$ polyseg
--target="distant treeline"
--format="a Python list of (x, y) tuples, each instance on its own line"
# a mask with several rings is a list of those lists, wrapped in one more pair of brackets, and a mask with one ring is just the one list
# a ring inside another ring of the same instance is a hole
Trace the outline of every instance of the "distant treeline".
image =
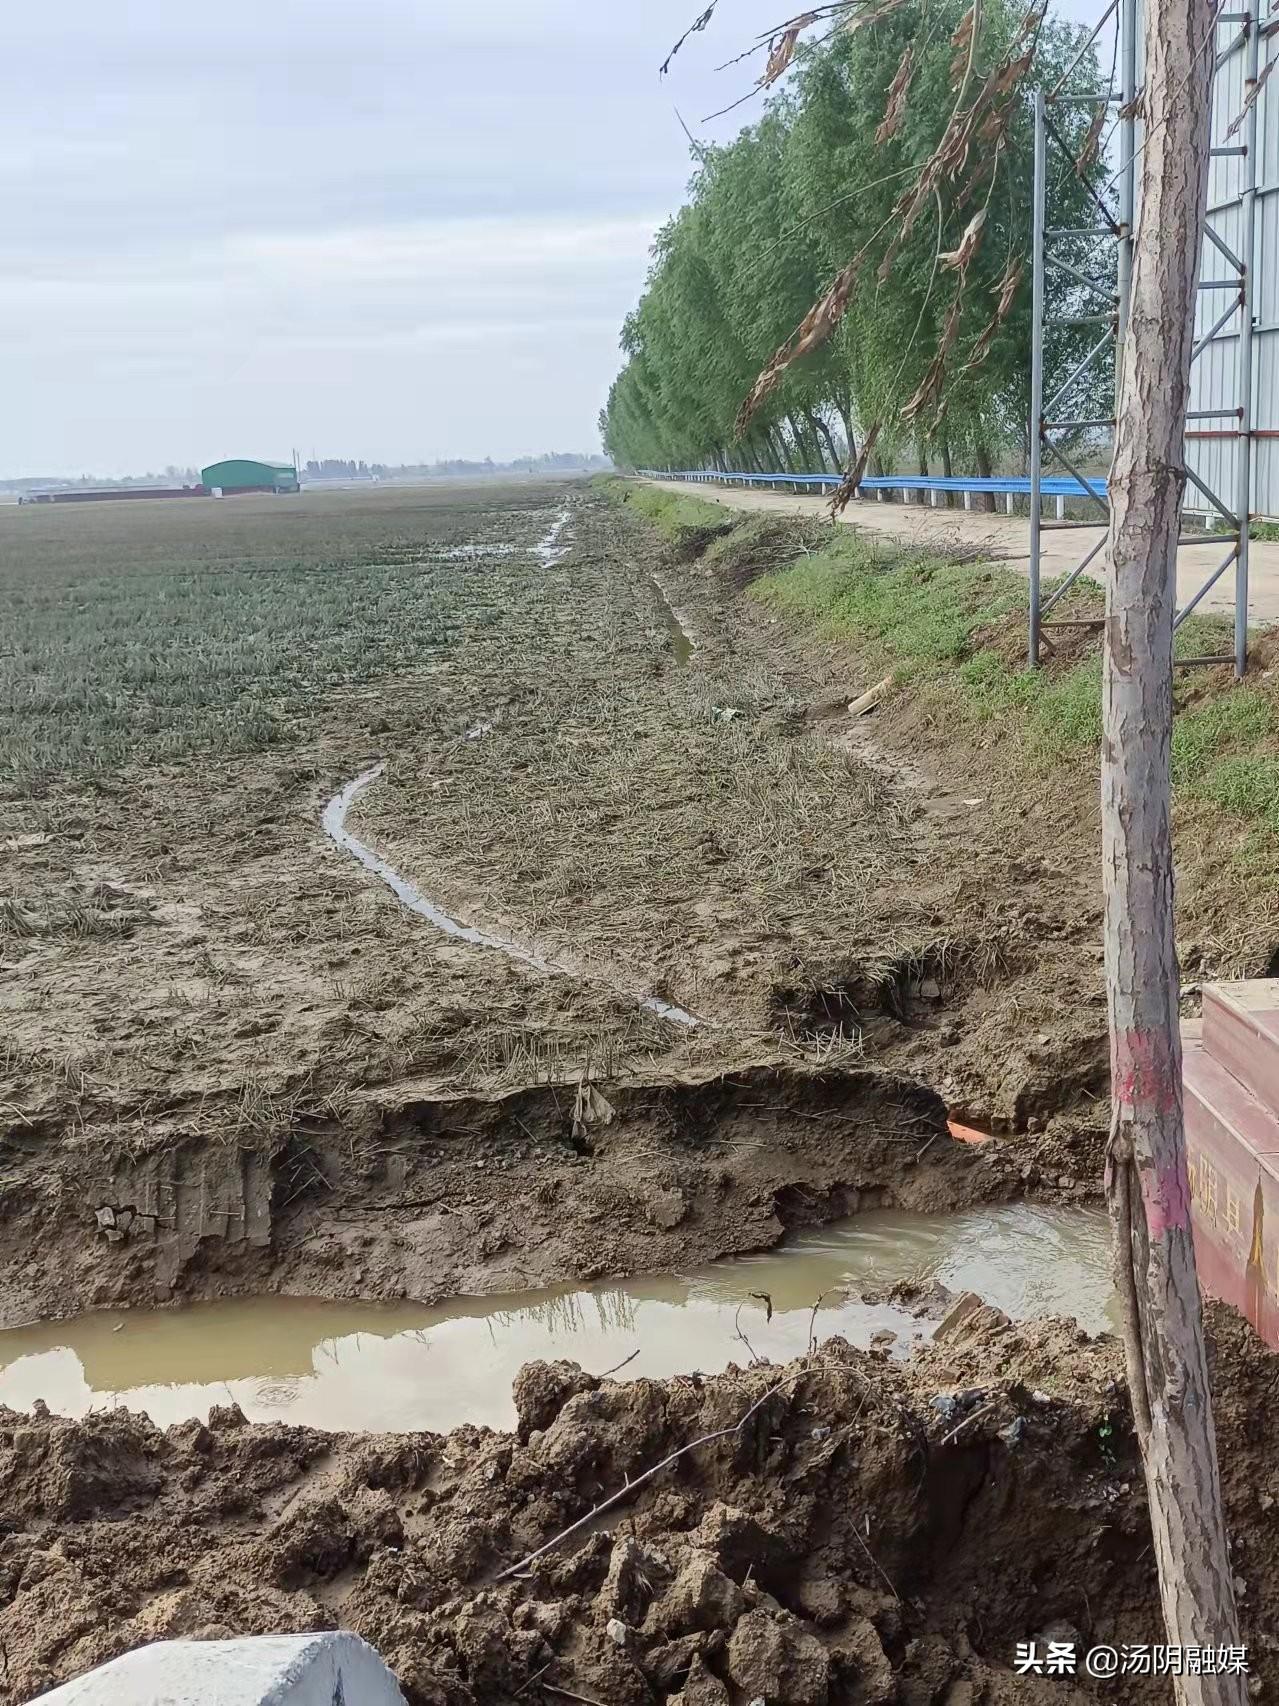
[(339, 458), (308, 459), (303, 470), (304, 479), (399, 479), (419, 477), (471, 475), (478, 476), (512, 473), (555, 473), (605, 470), (612, 465), (607, 459), (596, 454), (574, 453), (546, 453), (508, 461), (453, 459), (438, 460), (432, 463), (390, 465), (377, 462)]
[[(961, 467), (986, 474), (998, 458), (1024, 459), (1029, 401), (1031, 283), (1029, 257), (1033, 130), (1027, 35), (1037, 37), (1034, 79), (1050, 87), (1064, 75), (1095, 89), (1099, 71), (1089, 48), (1071, 74), (1084, 32), (1028, 12), (1023, 0), (889, 0), (862, 29), (835, 29), (822, 44), (801, 49), (788, 82), (731, 144), (699, 147), (687, 204), (658, 232), (645, 293), (621, 330), (625, 361), (599, 423), (605, 448), (622, 467), (828, 470), (843, 464), (875, 430), (872, 471)], [(1113, 287), (1103, 244), (1081, 235), (1059, 243), (1046, 283), (1046, 316), (1063, 329), (1046, 353), (1045, 392), (1050, 395), (1097, 338), (1095, 298)], [(1076, 167), (1054, 155), (1054, 224), (1084, 230), (1098, 225), (1098, 187), (1108, 175), (1104, 107), (1062, 103), (1052, 120)], [(740, 413), (759, 376), (783, 345), (804, 351), (748, 418)], [(1093, 366), (1095, 397), (1076, 397), (1078, 416), (1105, 415), (1110, 383), (1105, 357)], [(841, 283), (809, 321), (809, 311), (837, 277)]]
[(100, 490), (126, 489), (132, 487), (177, 486), (198, 484), (200, 476), (197, 468), (168, 465), (163, 472), (119, 477), (107, 477), (84, 474), (77, 477), (63, 476), (28, 476), (0, 479), (0, 491), (23, 492), (76, 489), (81, 488)]

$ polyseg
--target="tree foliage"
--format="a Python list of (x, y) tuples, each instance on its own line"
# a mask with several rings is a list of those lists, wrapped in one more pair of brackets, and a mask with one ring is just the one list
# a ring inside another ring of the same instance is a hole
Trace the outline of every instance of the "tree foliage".
[[(645, 293), (623, 328), (624, 363), (600, 420), (606, 449), (621, 466), (831, 469), (850, 456), (876, 422), (876, 453), (886, 460), (936, 455), (986, 469), (997, 452), (1024, 446), (1029, 397), (1030, 305), (1029, 258), (1033, 136), (1028, 73), (1050, 86), (1076, 56), (1082, 33), (996, 0), (966, 11), (963, 0), (903, 0), (862, 29), (839, 28), (817, 46), (799, 47), (787, 85), (769, 99), (762, 117), (726, 146), (701, 149), (687, 202), (658, 235)], [(1055, 121), (1081, 165), (1052, 186), (1054, 219), (1064, 226), (1096, 224), (1091, 192), (1105, 168), (1086, 150), (1094, 111), (1076, 104), (1056, 108)], [(1095, 313), (1095, 305), (1067, 272), (1048, 279), (1046, 310), (1058, 319)], [(1079, 326), (1058, 337), (1048, 351), (1047, 388), (1079, 360), (1096, 328)], [(1097, 277), (1097, 264), (1085, 240), (1057, 252), (1087, 276)], [(1096, 67), (1089, 52), (1074, 76), (1095, 89)], [(1099, 363), (1098, 396), (1111, 381)]]

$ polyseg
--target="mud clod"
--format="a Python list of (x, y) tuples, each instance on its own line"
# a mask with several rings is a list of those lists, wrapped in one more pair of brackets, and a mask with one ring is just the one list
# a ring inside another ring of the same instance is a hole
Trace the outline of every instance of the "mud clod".
[(513, 1394), (518, 1420), (518, 1438), (525, 1444), (534, 1432), (543, 1432), (554, 1422), (569, 1399), (580, 1393), (595, 1391), (600, 1383), (571, 1361), (528, 1363), (519, 1371), (513, 1386)]

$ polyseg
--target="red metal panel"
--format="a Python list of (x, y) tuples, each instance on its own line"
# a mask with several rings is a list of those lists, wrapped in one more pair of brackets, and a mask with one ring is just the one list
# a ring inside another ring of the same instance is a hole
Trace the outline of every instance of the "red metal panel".
[(1188, 1032), (1185, 1042), (1185, 1119), (1196, 1261), (1204, 1290), (1237, 1308), (1272, 1347), (1279, 1348), (1279, 1122), (1209, 1051), (1212, 1030), (1206, 1007), (1203, 1040)]
[(1203, 1035), (1206, 1052), (1250, 1091), (1271, 1114), (1279, 1117), (1279, 980), (1259, 979), (1224, 985), (1209, 985), (1204, 989)]

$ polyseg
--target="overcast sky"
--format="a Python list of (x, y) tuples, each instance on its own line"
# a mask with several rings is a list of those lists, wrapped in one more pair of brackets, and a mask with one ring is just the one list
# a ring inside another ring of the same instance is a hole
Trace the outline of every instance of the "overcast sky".
[[(664, 83), (656, 69), (704, 0), (236, 0), (201, 7), (164, 0), (46, 0), (10, 9), (0, 48), (0, 475), (158, 470), (236, 455), (347, 455), (391, 462), (598, 448), (596, 420), (619, 361), (617, 331), (642, 289), (653, 231), (680, 203), (692, 166), (675, 107), (701, 137), (726, 139), (761, 109), (759, 99), (707, 127), (698, 121), (748, 90), (757, 65), (714, 70), (787, 12), (789, 0), (723, 0), (712, 28), (690, 40)], [(1094, 16), (1102, 0), (1066, 0), (1067, 15)]]
[[(775, 0), (730, 0), (713, 30), (693, 39), (664, 84), (656, 67), (701, 0), (221, 0), (217, 7), (174, 6), (173, 0), (47, 0), (11, 10), (0, 41), (0, 474), (142, 471), (236, 455), (335, 454), (390, 461), (597, 447), (596, 417), (618, 363), (617, 329), (641, 290), (653, 231), (680, 202), (691, 166), (674, 107), (692, 124), (748, 87), (750, 69), (712, 70), (787, 9)], [(702, 133), (730, 136), (750, 107)]]

